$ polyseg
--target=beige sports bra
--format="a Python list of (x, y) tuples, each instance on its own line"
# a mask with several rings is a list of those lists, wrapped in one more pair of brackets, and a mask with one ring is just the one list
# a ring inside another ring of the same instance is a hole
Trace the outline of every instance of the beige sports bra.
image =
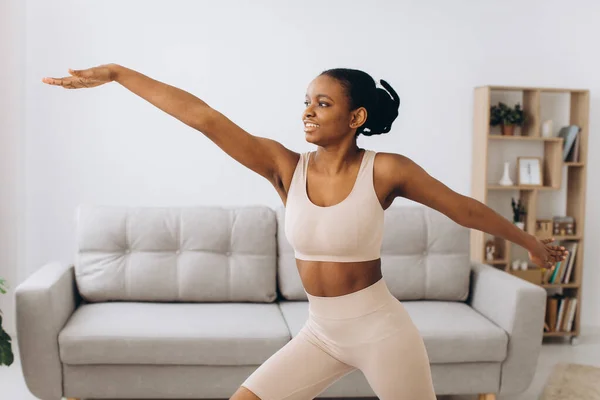
[(341, 202), (331, 206), (324, 207), (316, 205), (309, 199), (307, 192), (307, 167), (311, 153), (302, 153), (293, 175), (286, 201), (285, 220), (285, 235), (294, 249), (296, 258), (302, 260), (332, 262), (353, 262), (374, 260), (380, 258), (380, 253), (383, 233), (384, 211), (376, 194), (373, 183), (373, 168), (376, 151), (365, 150), (354, 186), (349, 195)]

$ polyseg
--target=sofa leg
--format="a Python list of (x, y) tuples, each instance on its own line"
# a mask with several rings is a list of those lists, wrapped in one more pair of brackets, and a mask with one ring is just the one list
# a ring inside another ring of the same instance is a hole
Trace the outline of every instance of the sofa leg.
[(496, 400), (496, 395), (494, 394), (479, 394), (479, 400)]

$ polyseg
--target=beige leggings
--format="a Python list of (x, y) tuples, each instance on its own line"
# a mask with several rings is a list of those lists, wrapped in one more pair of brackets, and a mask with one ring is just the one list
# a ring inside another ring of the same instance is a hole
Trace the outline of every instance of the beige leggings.
[(357, 369), (363, 373), (374, 393), (382, 400), (435, 400), (428, 356), (422, 339), (405, 308), (389, 291), (383, 278), (372, 285), (361, 290), (345, 295), (333, 297), (318, 297), (306, 293), (309, 301), (309, 317), (299, 334), (274, 354), (250, 375), (242, 385), (263, 400), (304, 400), (313, 399), (340, 378)]

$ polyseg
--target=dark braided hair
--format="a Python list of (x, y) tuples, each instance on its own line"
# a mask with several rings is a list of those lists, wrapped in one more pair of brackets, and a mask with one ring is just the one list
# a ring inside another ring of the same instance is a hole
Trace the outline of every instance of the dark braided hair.
[(363, 106), (367, 111), (367, 119), (363, 125), (357, 129), (356, 136), (360, 134), (368, 136), (386, 133), (390, 131), (392, 123), (398, 115), (398, 110), (400, 103), (399, 97), (392, 87), (385, 80), (380, 80), (381, 85), (388, 91), (377, 87), (374, 79), (368, 74), (360, 70), (341, 68), (337, 68), (324, 71), (319, 75), (325, 75), (333, 78), (339, 81), (344, 88), (347, 96), (350, 102), (350, 109), (353, 110)]

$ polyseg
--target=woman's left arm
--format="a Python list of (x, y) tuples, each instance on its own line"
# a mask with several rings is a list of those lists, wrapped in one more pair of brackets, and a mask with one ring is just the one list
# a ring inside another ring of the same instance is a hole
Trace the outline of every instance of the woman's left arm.
[(541, 240), (519, 228), (495, 211), (479, 201), (470, 197), (459, 194), (428, 174), (425, 170), (407, 157), (396, 154), (387, 153), (385, 159), (386, 169), (390, 172), (388, 176), (392, 179), (395, 192), (400, 196), (425, 205), (442, 213), (460, 225), (487, 233), (510, 241), (524, 248), (528, 251), (533, 262), (539, 266), (550, 266), (559, 261), (564, 260), (567, 253), (563, 247), (547, 245), (553, 240), (552, 238)]

